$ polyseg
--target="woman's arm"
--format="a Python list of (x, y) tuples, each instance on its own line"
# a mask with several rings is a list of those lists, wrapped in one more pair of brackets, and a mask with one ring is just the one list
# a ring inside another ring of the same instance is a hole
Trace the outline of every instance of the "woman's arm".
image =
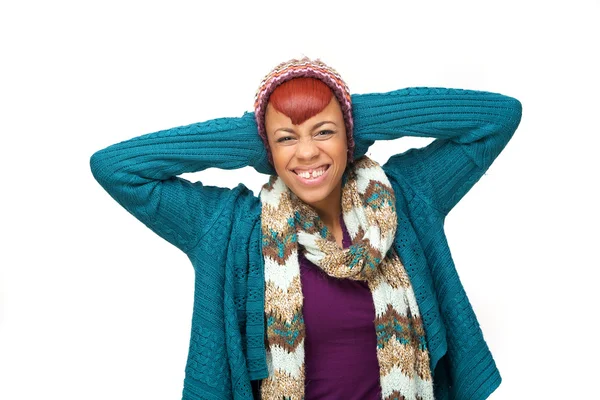
[(383, 167), (386, 172), (409, 183), (417, 193), (445, 216), (483, 175), (510, 140), (521, 120), (522, 105), (517, 99), (496, 93), (470, 90), (445, 88), (413, 87), (382, 93), (359, 94), (352, 97), (355, 125), (354, 136), (358, 148), (366, 148), (376, 140), (390, 140), (406, 136), (435, 137), (434, 141), (422, 148), (412, 148), (403, 153), (392, 156)]
[(211, 226), (219, 208), (233, 189), (204, 185), (200, 182), (194, 183), (176, 176), (183, 173), (200, 171), (209, 168), (235, 169), (250, 165), (259, 170), (268, 170), (266, 152), (258, 135), (253, 113), (245, 113), (241, 118), (219, 118), (139, 136), (110, 146), (94, 153), (90, 159), (90, 166), (94, 177), (100, 184), (119, 204), (156, 233), (186, 253), (194, 247), (206, 228)]

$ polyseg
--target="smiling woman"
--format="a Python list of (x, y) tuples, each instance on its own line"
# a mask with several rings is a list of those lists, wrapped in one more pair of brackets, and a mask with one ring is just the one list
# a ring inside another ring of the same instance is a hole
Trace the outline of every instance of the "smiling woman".
[[(182, 399), (294, 399), (341, 398), (349, 400), (388, 400), (400, 398), (431, 400), (463, 399), (484, 400), (500, 385), (501, 378), (453, 263), (444, 231), (445, 216), (483, 175), (510, 140), (521, 120), (521, 102), (498, 93), (435, 87), (416, 87), (352, 96), (338, 73), (321, 61), (304, 58), (282, 62), (262, 80), (255, 98), (255, 112), (232, 118), (220, 118), (151, 133), (113, 144), (91, 155), (90, 166), (95, 178), (117, 202), (159, 235), (186, 253), (195, 268), (194, 311)], [(231, 189), (187, 181), (177, 175), (213, 168), (234, 169), (249, 166), (270, 176), (257, 196), (243, 184)], [(376, 140), (391, 140), (405, 136), (436, 137), (430, 145), (391, 156), (382, 167), (364, 154)]]
[(255, 113), (260, 131), (267, 139), (267, 150), (276, 173), (259, 193), (262, 204), (261, 226), (263, 234), (262, 249), (265, 265), (265, 311), (267, 323), (267, 358), (269, 376), (260, 382), (260, 396), (264, 399), (302, 399), (333, 398), (375, 400), (405, 397), (433, 400), (433, 388), (421, 317), (404, 267), (392, 245), (397, 225), (395, 194), (385, 173), (378, 163), (365, 156), (352, 161), (353, 143), (353, 119), (348, 88), (334, 70), (317, 60), (302, 59), (284, 63), (267, 76), (258, 92)]
[[(274, 167), (278, 175), (293, 193), (315, 209), (326, 226), (333, 231), (338, 243), (342, 243), (342, 232), (339, 220), (341, 212), (341, 197), (342, 177), (348, 165), (347, 133), (343, 114), (338, 101), (329, 87), (321, 81), (313, 78), (295, 78), (281, 85), (272, 93), (277, 95), (274, 101), (271, 97), (266, 110), (265, 124), (269, 148), (272, 155)], [(294, 91), (297, 86), (302, 94), (297, 97)], [(286, 84), (283, 93), (277, 90)]]

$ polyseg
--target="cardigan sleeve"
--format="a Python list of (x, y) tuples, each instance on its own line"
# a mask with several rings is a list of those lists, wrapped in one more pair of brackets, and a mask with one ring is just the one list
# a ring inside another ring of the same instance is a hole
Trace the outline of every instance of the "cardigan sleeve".
[(381, 168), (398, 179), (404, 179), (427, 203), (445, 216), (485, 173), (512, 137), (521, 120), (522, 106), (517, 99), (497, 93), (460, 89), (428, 87), (412, 87), (389, 92), (354, 95), (352, 99), (355, 124), (355, 140), (363, 148), (378, 140), (390, 140), (406, 136), (431, 137), (437, 138), (424, 148), (413, 148), (393, 156)]
[(268, 169), (266, 152), (258, 135), (253, 113), (246, 112), (242, 117), (220, 118), (143, 135), (111, 145), (94, 153), (90, 159), (91, 172), (100, 185), (125, 209), (157, 234), (186, 253), (192, 249), (219, 215), (220, 207), (224, 204), (232, 189), (192, 182), (177, 176), (183, 173), (200, 171), (208, 168), (235, 169), (250, 165), (259, 170)]

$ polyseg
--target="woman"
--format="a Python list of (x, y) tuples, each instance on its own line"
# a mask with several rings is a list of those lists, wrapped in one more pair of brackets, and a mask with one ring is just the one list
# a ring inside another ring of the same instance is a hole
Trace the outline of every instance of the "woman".
[[(279, 63), (263, 80), (256, 94), (255, 111), (238, 118), (221, 118), (144, 135), (102, 149), (91, 156), (92, 174), (111, 196), (144, 224), (187, 254), (195, 268), (195, 300), (183, 398), (246, 399), (318, 399), (486, 399), (500, 384), (501, 378), (453, 264), (443, 229), (445, 216), (483, 175), (511, 138), (521, 119), (520, 101), (497, 93), (456, 89), (417, 87), (382, 93), (351, 95), (339, 74), (323, 62), (306, 58)], [(211, 168), (235, 169), (249, 165), (270, 176), (257, 197), (243, 183), (231, 189), (190, 182), (176, 175)], [(374, 140), (391, 140), (404, 136), (436, 137), (430, 145), (393, 156), (382, 166), (364, 155)]]

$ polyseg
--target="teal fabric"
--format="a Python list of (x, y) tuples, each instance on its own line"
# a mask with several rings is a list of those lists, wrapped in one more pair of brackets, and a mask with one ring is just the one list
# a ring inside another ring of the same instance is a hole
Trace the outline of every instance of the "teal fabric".
[[(250, 166), (262, 174), (274, 174), (257, 131), (253, 113), (247, 112), (240, 117), (221, 118), (146, 134), (104, 148), (91, 155), (90, 166), (94, 177), (112, 198), (149, 228), (189, 256), (195, 272), (195, 292), (190, 341), (182, 399), (253, 399), (250, 381), (264, 378), (268, 375), (264, 342), (264, 287), (260, 221), (261, 205), (258, 197), (242, 183), (232, 189), (191, 182), (176, 175), (212, 168), (234, 169)], [(393, 156), (382, 166), (394, 189), (397, 201), (398, 227), (394, 245), (411, 279), (425, 326), (434, 381), (436, 399), (486, 399), (501, 384), (501, 377), (455, 268), (444, 232), (444, 218), (483, 175), (511, 139), (521, 120), (522, 104), (514, 98), (496, 93), (470, 90), (428, 87), (412, 87), (384, 93), (356, 94), (352, 96), (356, 146), (354, 156), (358, 159), (376, 140), (391, 140), (407, 136), (437, 138), (425, 147), (411, 149)]]

